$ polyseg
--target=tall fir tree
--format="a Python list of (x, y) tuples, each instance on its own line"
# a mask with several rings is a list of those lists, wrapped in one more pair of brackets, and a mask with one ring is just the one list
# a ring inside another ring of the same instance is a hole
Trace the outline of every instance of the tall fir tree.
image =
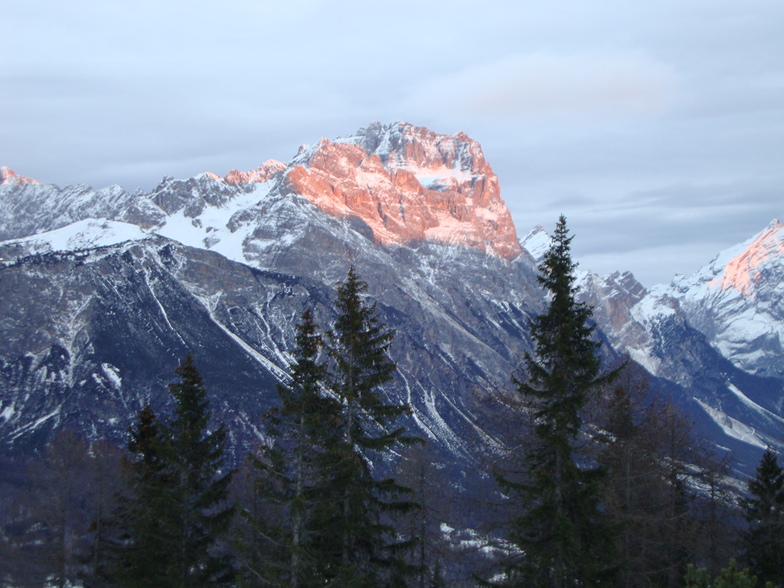
[(531, 322), (531, 334), (535, 344), (535, 354), (525, 354), (524, 371), (512, 379), (529, 408), (534, 427), (534, 446), (528, 449), (524, 459), (526, 474), (523, 480), (498, 476), (502, 487), (523, 499), (523, 512), (511, 522), (510, 540), (522, 551), (523, 559), (507, 562), (508, 585), (548, 587), (612, 585), (614, 580), (612, 532), (599, 507), (599, 485), (604, 473), (601, 468), (579, 463), (575, 450), (582, 427), (582, 412), (592, 392), (615, 374), (601, 376), (600, 345), (593, 336), (594, 327), (590, 321), (592, 309), (576, 300), (575, 267), (570, 250), (571, 241), (565, 219), (561, 215), (540, 268), (539, 281), (548, 292), (550, 304), (547, 312)]
[(162, 435), (160, 422), (151, 407), (147, 406), (138, 413), (136, 423), (129, 428), (128, 455), (123, 464), (124, 489), (118, 497), (118, 507), (109, 520), (103, 523), (104, 528), (114, 529), (114, 538), (108, 559), (113, 573), (109, 574), (109, 581), (123, 587), (154, 587), (165, 572), (166, 560), (160, 556), (166, 549), (165, 535), (160, 526), (159, 512), (164, 507), (159, 501), (163, 501), (163, 491), (169, 481), (161, 456)]
[(322, 525), (331, 531), (325, 539), (333, 553), (333, 563), (326, 572), (333, 585), (348, 586), (396, 585), (411, 570), (402, 553), (411, 546), (414, 539), (398, 541), (393, 524), (396, 515), (418, 507), (411, 499), (411, 490), (399, 484), (391, 477), (375, 480), (369, 463), (383, 461), (393, 447), (411, 442), (405, 435), (404, 427), (396, 426), (397, 418), (409, 410), (406, 405), (394, 404), (385, 399), (380, 387), (391, 380), (396, 366), (387, 354), (394, 335), (380, 320), (375, 303), (368, 303), (363, 299), (368, 287), (351, 266), (345, 281), (340, 285), (336, 302), (338, 316), (329, 337), (329, 351), (332, 362), (329, 385), (341, 404), (340, 423), (341, 442), (335, 444), (323, 464), (332, 484), (335, 508), (322, 511)]
[(771, 582), (776, 585), (784, 586), (784, 472), (778, 462), (776, 455), (769, 447), (763, 455), (756, 472), (756, 477), (748, 483), (749, 497), (743, 501), (744, 514), (749, 526), (744, 538), (745, 548), (745, 559), (752, 572), (758, 576), (761, 582)]
[(306, 310), (297, 326), (294, 360), (289, 368), (290, 382), (277, 386), (282, 406), (267, 412), (268, 432), (273, 440), (272, 445), (263, 449), (254, 464), (260, 471), (256, 486), (257, 497), (268, 505), (267, 511), (256, 515), (246, 511), (245, 517), (253, 527), (251, 545), (243, 546), (240, 551), (259, 550), (259, 557), (242, 559), (249, 572), (247, 584), (290, 586), (296, 588), (323, 584), (323, 579), (316, 571), (324, 567), (322, 532), (315, 523), (315, 512), (323, 509), (322, 503), (329, 494), (324, 465), (328, 453), (340, 438), (336, 425), (339, 421), (340, 405), (335, 398), (327, 396), (324, 391), (325, 365), (320, 357), (323, 343), (311, 312)]
[(181, 381), (168, 386), (175, 402), (174, 418), (167, 423), (160, 422), (149, 408), (141, 412), (136, 426), (131, 432), (129, 447), (132, 457), (130, 469), (134, 483), (127, 511), (129, 534), (119, 568), (118, 583), (127, 586), (189, 587), (225, 585), (232, 581), (232, 566), (227, 554), (219, 552), (218, 546), (229, 525), (234, 509), (226, 504), (227, 490), (231, 475), (222, 473), (226, 431), (223, 425), (211, 433), (208, 428), (211, 413), (202, 377), (190, 356), (175, 371)]

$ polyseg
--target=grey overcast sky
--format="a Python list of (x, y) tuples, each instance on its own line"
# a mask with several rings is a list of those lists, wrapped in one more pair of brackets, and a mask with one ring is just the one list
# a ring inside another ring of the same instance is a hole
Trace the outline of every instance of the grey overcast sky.
[(521, 238), (538, 223), (551, 230), (560, 212), (566, 215), (575, 235), (574, 253), (583, 268), (603, 273), (629, 269), (647, 285), (669, 282), (675, 273), (692, 273), (720, 251), (755, 234), (784, 213), (784, 8), (783, 0), (571, 0), (399, 1), (309, 0), (188, 0), (68, 0), (2, 0), (0, 44), (0, 164), (46, 183), (153, 189), (163, 176), (188, 177), (209, 170), (222, 175), (232, 169), (252, 169), (268, 158), (289, 161), (300, 145), (351, 133), (373, 121), (406, 121), (448, 134), (463, 131), (480, 142), (497, 175)]

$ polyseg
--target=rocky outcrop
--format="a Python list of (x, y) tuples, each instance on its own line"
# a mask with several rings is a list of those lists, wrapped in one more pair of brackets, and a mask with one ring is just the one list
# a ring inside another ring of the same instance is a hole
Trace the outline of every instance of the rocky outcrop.
[[(777, 218), (767, 228), (757, 235), (743, 251), (732, 258), (726, 265), (721, 277), (720, 286), (722, 290), (735, 289), (745, 297), (754, 297), (758, 286), (762, 283), (764, 273), (769, 266), (779, 263), (784, 253), (784, 233), (782, 233), (783, 224)], [(709, 283), (713, 286), (718, 282), (715, 280)]]
[(32, 184), (41, 184), (37, 180), (16, 174), (14, 171), (3, 165), (0, 169), (0, 185)]
[(250, 182), (259, 183), (265, 182), (271, 180), (277, 175), (282, 174), (287, 168), (286, 164), (275, 160), (267, 160), (260, 166), (253, 170), (247, 171), (231, 170), (224, 178), (225, 181), (231, 184), (246, 183)]
[(323, 139), (314, 147), (299, 154), (286, 173), (281, 189), (284, 193), (302, 195), (328, 214), (339, 217), (356, 217), (364, 223), (375, 242), (384, 245), (418, 244), (425, 241), (468, 247), (509, 259), (517, 257), (521, 252), (511, 215), (500, 196), (498, 179), (484, 158), (479, 144), (462, 133), (447, 136), (404, 123), (386, 126), (375, 123), (353, 136), (331, 141)]

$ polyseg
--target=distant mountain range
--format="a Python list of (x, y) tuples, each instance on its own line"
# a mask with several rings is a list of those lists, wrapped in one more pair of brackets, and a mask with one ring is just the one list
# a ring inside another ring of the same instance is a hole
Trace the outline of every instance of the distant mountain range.
[[(366, 281), (384, 319), (397, 333), (391, 352), (400, 369), (386, 393), (413, 406), (408, 425), (432, 443), (458, 483), (471, 472), (478, 447), (495, 443), (492, 418), (483, 414), (485, 397), (510, 386), (510, 376), (531, 346), (528, 323), (547, 303), (536, 281), (536, 262), (548, 244), (541, 227), (519, 240), (494, 173), (477, 143), (464, 134), (442, 135), (404, 123), (386, 125), (375, 123), (349, 136), (303, 148), (289, 163), (267, 161), (255, 170), (177, 180), (166, 177), (154, 191), (129, 193), (117, 186), (97, 190), (85, 185), (62, 188), (42, 184), (0, 168), (0, 325), (0, 442), (19, 452), (42, 445), (56, 427), (71, 426), (92, 437), (107, 437), (120, 442), (132, 417), (147, 401), (162, 410), (168, 401), (165, 386), (185, 352), (192, 351), (210, 389), (216, 416), (229, 423), (236, 456), (264, 436), (259, 415), (277, 401), (274, 384), (284, 378), (296, 320), (309, 307), (324, 326), (334, 318), (335, 289), (352, 263)], [(784, 366), (781, 341), (784, 330), (784, 226), (776, 220), (750, 240), (718, 256), (695, 275), (647, 290), (629, 273), (579, 274), (583, 297), (595, 307), (595, 318), (606, 341), (607, 358), (625, 353), (651, 373), (655, 389), (677, 401), (716, 448), (733, 450), (738, 472), (752, 472), (765, 446), (784, 447)]]

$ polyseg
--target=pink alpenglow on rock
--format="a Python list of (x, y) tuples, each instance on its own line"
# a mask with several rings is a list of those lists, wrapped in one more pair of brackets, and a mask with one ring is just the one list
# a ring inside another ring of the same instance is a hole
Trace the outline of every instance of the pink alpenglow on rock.
[(289, 166), (283, 181), (282, 192), (302, 195), (326, 213), (338, 217), (358, 217), (369, 227), (376, 242), (383, 245), (414, 244), (427, 241), (473, 248), (508, 259), (518, 256), (521, 250), (511, 215), (500, 196), (498, 179), (485, 159), (478, 143), (464, 134), (443, 135), (404, 122), (386, 126), (374, 123), (353, 136), (340, 138), (334, 141), (323, 139), (313, 147), (302, 151)]
[(16, 174), (14, 171), (3, 165), (0, 169), (0, 185), (32, 184), (41, 184), (37, 180)]
[(281, 162), (274, 160), (267, 160), (262, 165), (255, 169), (246, 172), (235, 170), (230, 171), (224, 178), (226, 182), (232, 184), (252, 182), (262, 183), (271, 179), (275, 174), (285, 172), (287, 165)]
[(745, 297), (753, 296), (757, 284), (762, 280), (761, 268), (768, 263), (780, 259), (784, 253), (784, 225), (779, 220), (775, 220), (757, 236), (743, 252), (735, 256), (727, 263), (721, 282), (721, 290), (735, 289)]

